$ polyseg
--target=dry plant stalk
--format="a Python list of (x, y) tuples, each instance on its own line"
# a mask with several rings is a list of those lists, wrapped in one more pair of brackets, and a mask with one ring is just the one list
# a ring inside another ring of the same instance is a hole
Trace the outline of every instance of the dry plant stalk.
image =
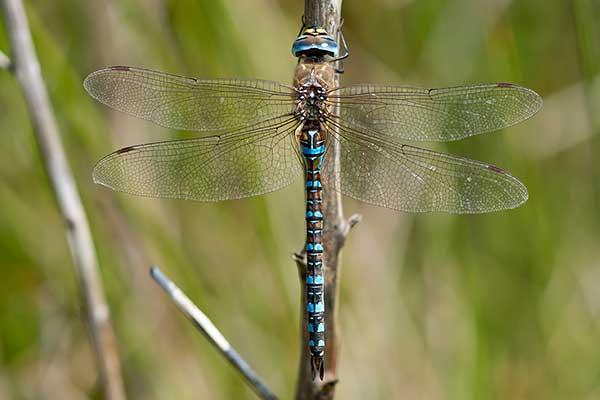
[[(327, 346), (325, 358), (325, 375), (323, 381), (317, 379), (313, 380), (311, 374), (307, 322), (305, 314), (306, 295), (306, 287), (305, 283), (307, 266), (304, 251), (294, 256), (298, 267), (302, 292), (301, 301), (301, 352), (296, 395), (296, 400), (329, 400), (334, 398), (337, 379), (337, 369), (339, 348), (338, 304), (340, 251), (351, 228), (359, 221), (360, 217), (356, 215), (347, 220), (343, 217), (340, 189), (329, 186), (323, 190), (323, 216), (325, 225), (323, 234), (324, 256), (324, 302), (327, 312), (325, 318), (325, 342)], [(341, 6), (342, 0), (305, 0), (304, 22), (306, 26), (317, 26), (325, 28), (329, 33), (339, 38), (339, 34), (341, 19)], [(339, 171), (340, 156), (338, 142), (333, 140), (328, 144), (331, 161), (336, 165), (330, 170)], [(331, 177), (323, 180), (339, 185), (339, 180)], [(339, 77), (335, 77), (335, 84), (339, 85)], [(327, 171), (321, 171), (322, 176)]]
[(98, 271), (98, 263), (88, 222), (61, 142), (57, 125), (48, 96), (31, 36), (24, 8), (21, 0), (1, 0), (0, 4), (2, 8), (12, 52), (12, 59), (1, 58), (2, 66), (13, 72), (22, 88), (31, 119), (36, 140), (60, 211), (65, 222), (67, 237), (74, 263), (78, 271), (80, 288), (84, 302), (86, 315), (97, 360), (101, 388), (107, 400), (124, 400), (125, 396), (114, 334), (110, 322), (109, 313)]

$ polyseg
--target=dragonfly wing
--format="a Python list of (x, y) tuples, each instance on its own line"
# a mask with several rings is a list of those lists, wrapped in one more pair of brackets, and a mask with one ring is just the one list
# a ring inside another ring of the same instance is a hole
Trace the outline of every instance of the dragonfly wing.
[(99, 101), (115, 109), (169, 128), (197, 131), (210, 131), (240, 128), (277, 116), (292, 113), (295, 97), (293, 89), (275, 82), (258, 80), (227, 79), (200, 80), (140, 68), (117, 66), (93, 72), (85, 79), (84, 86), (90, 95)]
[(292, 132), (298, 122), (292, 117), (274, 119), (270, 124), (260, 124), (248, 130), (230, 132), (224, 135), (138, 145), (127, 147), (110, 154), (98, 162), (93, 173), (94, 181), (115, 190), (142, 196), (205, 201), (216, 201), (248, 197), (273, 191), (289, 184), (302, 170), (292, 139)]
[(323, 177), (324, 185), (328, 183), (327, 179), (332, 176), (337, 177), (341, 192), (350, 197), (375, 205), (408, 212), (480, 213), (515, 208), (527, 200), (528, 196), (527, 190), (523, 184), (504, 170), (488, 164), (397, 143), (377, 141), (342, 129), (339, 134), (331, 133), (330, 140), (337, 140), (340, 145), (340, 169), (333, 172), (333, 165), (326, 154), (323, 167), (324, 171)]
[(329, 96), (330, 100), (340, 105), (342, 121), (347, 125), (356, 129), (373, 134), (382, 134), (407, 140), (418, 141), (451, 141), (511, 126), (534, 115), (542, 107), (542, 98), (532, 90), (508, 83), (493, 83), (459, 87), (430, 89), (394, 86), (372, 85), (368, 84), (345, 87), (332, 90)]

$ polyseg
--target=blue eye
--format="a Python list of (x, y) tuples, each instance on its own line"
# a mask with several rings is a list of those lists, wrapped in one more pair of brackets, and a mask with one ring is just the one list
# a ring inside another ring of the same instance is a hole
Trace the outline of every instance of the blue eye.
[(337, 57), (339, 53), (339, 47), (336, 41), (330, 35), (316, 35), (318, 36), (300, 35), (294, 42), (292, 46), (292, 53), (296, 58), (303, 54), (309, 53), (313, 53), (316, 55), (328, 55), (333, 57)]
[(327, 52), (331, 53), (332, 57), (337, 57), (339, 54), (339, 47), (337, 42), (330, 36), (325, 36), (321, 42), (319, 44), (319, 48), (324, 51)]

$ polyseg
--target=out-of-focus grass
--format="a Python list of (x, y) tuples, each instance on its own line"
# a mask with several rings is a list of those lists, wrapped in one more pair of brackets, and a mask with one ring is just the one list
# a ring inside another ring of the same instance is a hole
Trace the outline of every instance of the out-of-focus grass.
[[(381, 0), (344, 3), (345, 33), (352, 51), (342, 83), (382, 82), (440, 86), (489, 81), (513, 81), (542, 93), (547, 106), (532, 120), (511, 129), (443, 146), (446, 151), (498, 164), (522, 179), (530, 190), (530, 201), (517, 210), (479, 216), (409, 215), (346, 201), (346, 213), (362, 211), (365, 220), (351, 235), (344, 253), (340, 313), (343, 335), (339, 399), (599, 399), (600, 248), (598, 106), (600, 97), (598, 27), (600, 8), (596, 0), (561, 1)], [(71, 162), (92, 224), (119, 341), (128, 393), (132, 399), (173, 398), (241, 399), (253, 396), (233, 370), (176, 311), (146, 275), (151, 262), (159, 265), (190, 294), (282, 398), (292, 397), (299, 351), (299, 282), (289, 255), (303, 244), (303, 195), (301, 181), (279, 192), (248, 200), (206, 204), (128, 197), (93, 185), (89, 176), (96, 160), (116, 147), (182, 135), (111, 111), (89, 99), (80, 82), (91, 71), (110, 64), (134, 65), (203, 77), (253, 77), (290, 82), (294, 62), (288, 49), (298, 29), (303, 4), (296, 1), (144, 1), (98, 2), (30, 0), (27, 7), (42, 66)], [(20, 92), (13, 78), (6, 72), (0, 73), (1, 180), (0, 195), (0, 399), (99, 398), (95, 370), (62, 224), (39, 159)], [(0, 48), (7, 50), (6, 34), (0, 25)]]

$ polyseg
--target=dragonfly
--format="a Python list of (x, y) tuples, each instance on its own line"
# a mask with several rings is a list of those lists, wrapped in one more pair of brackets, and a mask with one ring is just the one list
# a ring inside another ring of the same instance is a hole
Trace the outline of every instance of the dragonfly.
[[(333, 187), (350, 197), (374, 205), (406, 212), (482, 213), (516, 208), (528, 199), (528, 191), (520, 181), (504, 170), (494, 165), (417, 147), (404, 143), (426, 141), (439, 142), (452, 141), (509, 127), (534, 115), (542, 106), (542, 98), (532, 90), (511, 83), (493, 83), (443, 88), (424, 88), (374, 84), (337, 86), (334, 79), (342, 59), (349, 55), (343, 42), (345, 54), (335, 37), (319, 26), (302, 27), (292, 46), (292, 54), (298, 58), (292, 85), (257, 79), (197, 79), (128, 66), (114, 66), (91, 73), (84, 81), (84, 87), (91, 96), (109, 107), (167, 128), (200, 132), (193, 138), (135, 145), (119, 149), (100, 160), (93, 170), (93, 181), (109, 188), (134, 195), (209, 202), (245, 198), (274, 191), (289, 185), (300, 175), (305, 177), (306, 218), (306, 313), (312, 376), (323, 379), (325, 344), (323, 256), (323, 191)], [(335, 142), (339, 148), (339, 162), (335, 163), (330, 149)]]

